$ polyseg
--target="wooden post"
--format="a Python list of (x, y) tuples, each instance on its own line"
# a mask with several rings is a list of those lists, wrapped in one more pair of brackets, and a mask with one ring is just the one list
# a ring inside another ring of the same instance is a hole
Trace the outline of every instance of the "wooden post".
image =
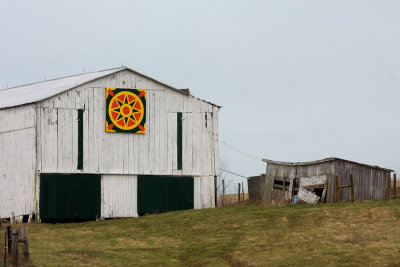
[(23, 227), (22, 230), (22, 234), (23, 248), (23, 252), (25, 260), (28, 261), (29, 259), (29, 253), (28, 236), (28, 227)]
[(245, 199), (244, 194), (244, 185), (242, 181), (242, 201), (246, 200)]
[(7, 234), (8, 242), (7, 246), (8, 250), (8, 254), (11, 255), (12, 251), (12, 246), (11, 231), (11, 226), (7, 226)]
[(396, 183), (397, 185), (397, 180), (396, 173), (394, 173), (394, 199), (398, 198), (397, 197), (397, 186)]
[(353, 175), (350, 175), (350, 181), (351, 197), (351, 201), (353, 202), (355, 201), (354, 190), (354, 182)]
[(241, 185), (242, 184), (238, 183), (238, 202), (240, 202), (241, 186)]
[(222, 187), (223, 191), (221, 205), (224, 206), (225, 192), (225, 187), (224, 178), (222, 181)]
[(6, 267), (6, 259), (7, 249), (6, 251), (7, 243), (7, 232), (5, 232), (4, 241), (4, 267)]
[(321, 203), (325, 203), (326, 199), (326, 190), (327, 192), (326, 188), (326, 184), (324, 187), (320, 201)]
[(391, 183), (391, 177), (390, 172), (387, 179), (388, 188), (387, 186), (387, 201), (391, 200), (390, 199)]
[(340, 200), (339, 185), (339, 176), (336, 176), (336, 202), (339, 202)]
[(214, 176), (214, 195), (215, 193), (214, 202), (216, 208), (218, 205), (218, 201), (217, 199), (218, 195), (217, 186), (217, 176)]
[(18, 229), (14, 228), (13, 227), (11, 235), (12, 243), (12, 258), (13, 264), (14, 266), (18, 266)]

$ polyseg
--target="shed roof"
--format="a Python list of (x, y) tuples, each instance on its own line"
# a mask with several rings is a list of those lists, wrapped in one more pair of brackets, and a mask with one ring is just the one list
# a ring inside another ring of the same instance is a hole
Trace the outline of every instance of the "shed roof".
[[(187, 89), (178, 89), (156, 80), (155, 79), (140, 73), (132, 69), (125, 67), (120, 67), (118, 68), (110, 69), (94, 72), (81, 74), (59, 78), (35, 83), (28, 84), (11, 88), (0, 90), (0, 109), (5, 108), (38, 102), (54, 96), (81, 85), (98, 79), (124, 70), (128, 70), (167, 87), (183, 94), (190, 95), (189, 90)], [(204, 100), (198, 99), (215, 106), (220, 107), (220, 106)]]
[(264, 162), (273, 164), (289, 166), (304, 166), (322, 163), (338, 160), (340, 161), (344, 161), (350, 163), (357, 164), (363, 166), (377, 169), (390, 172), (393, 172), (393, 170), (376, 166), (366, 164), (352, 161), (335, 157), (330, 157), (332, 158), (327, 158), (325, 159), (307, 162), (285, 162), (275, 161), (267, 159), (263, 159)]

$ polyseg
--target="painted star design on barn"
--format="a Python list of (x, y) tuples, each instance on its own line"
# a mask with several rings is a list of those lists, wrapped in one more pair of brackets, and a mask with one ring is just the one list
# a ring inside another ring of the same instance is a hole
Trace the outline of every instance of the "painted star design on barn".
[(106, 121), (108, 126), (106, 130), (111, 132), (114, 128), (117, 131), (128, 131), (145, 133), (145, 90), (140, 90), (132, 89), (132, 91), (120, 89), (116, 89), (111, 92), (107, 94), (112, 97), (109, 102), (107, 98), (107, 116)]
[(134, 100), (130, 102), (127, 96), (125, 96), (122, 102), (121, 99), (117, 99), (117, 103), (119, 104), (119, 108), (114, 109), (114, 111), (118, 112), (119, 114), (116, 120), (118, 120), (117, 121), (124, 117), (125, 124), (127, 124), (129, 119), (131, 119), (136, 122), (138, 118), (140, 118), (141, 113), (141, 109), (140, 105), (137, 100)]

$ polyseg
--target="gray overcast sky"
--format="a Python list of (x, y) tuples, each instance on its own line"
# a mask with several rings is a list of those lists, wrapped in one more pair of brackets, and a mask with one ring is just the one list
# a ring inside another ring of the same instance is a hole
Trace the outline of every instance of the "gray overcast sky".
[[(255, 156), (284, 161), (308, 161), (334, 156), (400, 170), (400, 1), (298, 1), (89, 1), (0, 1), (0, 89), (40, 80), (81, 73), (83, 68), (88, 72), (125, 65), (178, 88), (190, 88), (194, 95), (224, 106), (220, 113), (220, 139), (239, 150)], [(232, 171), (248, 176), (265, 172), (265, 164), (221, 145), (220, 154), (229, 164)]]

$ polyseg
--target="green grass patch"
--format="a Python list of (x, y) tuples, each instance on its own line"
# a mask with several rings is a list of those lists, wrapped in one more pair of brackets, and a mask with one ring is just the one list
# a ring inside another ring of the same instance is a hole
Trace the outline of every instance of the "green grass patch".
[(29, 228), (31, 260), (35, 266), (148, 266), (152, 265), (163, 266), (303, 266), (343, 266), (400, 265), (400, 201), (367, 201), (360, 203), (346, 203), (315, 205), (293, 205), (281, 207), (241, 206), (199, 210), (180, 211), (131, 219), (123, 219), (94, 222), (59, 224), (31, 224)]

